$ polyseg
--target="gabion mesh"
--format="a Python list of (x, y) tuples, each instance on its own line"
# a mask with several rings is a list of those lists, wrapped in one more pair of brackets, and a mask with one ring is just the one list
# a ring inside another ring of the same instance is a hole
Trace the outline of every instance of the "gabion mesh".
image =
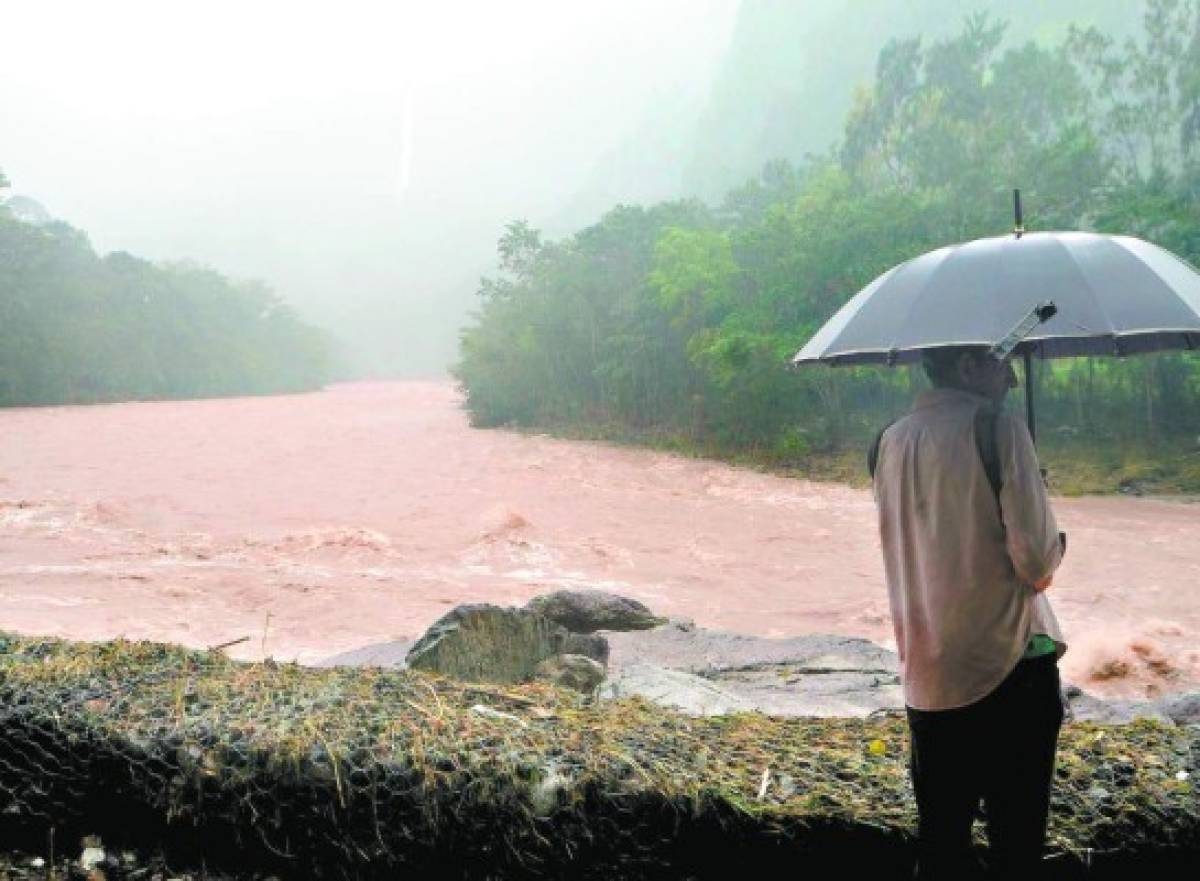
[[(165, 848), (210, 866), (300, 872), (306, 877), (393, 878), (399, 869), (453, 877), (710, 877), (778, 865), (780, 860), (900, 878), (911, 864), (915, 810), (907, 772), (907, 737), (903, 719), (783, 719), (748, 713), (712, 718), (690, 718), (637, 699), (601, 703), (545, 685), (497, 686), (459, 682), (423, 673), (234, 662), (217, 652), (197, 652), (151, 643), (71, 643), (0, 636), (0, 835), (17, 846), (38, 846), (52, 826), (61, 839), (93, 833), (134, 846)], [(1145, 722), (1128, 726), (1070, 725), (1062, 736), (1049, 837), (1050, 851), (1080, 866), (1116, 858), (1165, 858), (1173, 865), (1200, 859), (1200, 806), (1194, 785), (1200, 758), (1200, 731)]]

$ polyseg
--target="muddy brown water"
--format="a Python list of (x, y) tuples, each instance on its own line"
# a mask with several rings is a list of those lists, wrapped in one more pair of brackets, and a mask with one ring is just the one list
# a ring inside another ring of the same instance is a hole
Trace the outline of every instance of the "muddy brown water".
[[(823, 632), (862, 636), (892, 646), (872, 498), (865, 490), (783, 477), (657, 452), (470, 428), (452, 383), (433, 381), (349, 384), (308, 395), (0, 410), (0, 629), (80, 639), (155, 639), (202, 648), (245, 637), (229, 654), (312, 662), (367, 644), (415, 637), (450, 607), (463, 602), (523, 603), (537, 593), (565, 587), (608, 589), (640, 599), (660, 614), (690, 618), (700, 625), (771, 637)], [(1070, 535), (1070, 554), (1049, 593), (1072, 645), (1063, 663), (1066, 677), (1104, 696), (1128, 696), (1200, 689), (1200, 504), (1115, 497), (1054, 500), (1060, 524)]]

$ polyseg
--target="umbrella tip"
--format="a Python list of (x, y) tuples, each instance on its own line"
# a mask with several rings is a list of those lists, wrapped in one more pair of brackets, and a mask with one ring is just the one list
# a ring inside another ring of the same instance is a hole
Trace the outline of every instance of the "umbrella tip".
[(1018, 189), (1013, 189), (1014, 209), (1014, 234), (1017, 239), (1021, 238), (1025, 231), (1023, 221), (1020, 190)]

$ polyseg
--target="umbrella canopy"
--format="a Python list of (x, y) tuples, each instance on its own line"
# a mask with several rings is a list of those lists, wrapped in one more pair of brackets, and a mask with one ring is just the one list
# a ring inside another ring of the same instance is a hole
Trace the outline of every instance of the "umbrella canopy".
[(938, 249), (888, 270), (846, 303), (791, 360), (793, 365), (903, 364), (919, 360), (922, 350), (949, 345), (995, 345), (1040, 303), (1053, 300), (1058, 313), (1033, 331), (1015, 351), (1045, 358), (1092, 355), (1125, 355), (1165, 350), (1200, 349), (1200, 274), (1186, 261), (1155, 245), (1136, 238), (1077, 232), (1046, 232), (988, 238)]

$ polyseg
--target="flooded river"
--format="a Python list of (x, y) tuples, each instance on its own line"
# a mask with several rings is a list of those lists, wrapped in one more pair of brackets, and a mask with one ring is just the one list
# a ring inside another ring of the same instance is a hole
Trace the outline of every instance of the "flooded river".
[[(235, 657), (315, 661), (362, 645), (417, 635), (449, 608), (462, 602), (523, 603), (534, 594), (562, 587), (598, 587), (638, 598), (660, 614), (692, 618), (700, 625), (768, 636), (821, 632), (861, 635), (892, 645), (872, 499), (864, 490), (791, 479), (660, 453), (469, 428), (453, 385), (437, 381), (342, 385), (306, 396), (0, 410), (0, 629), (84, 639), (144, 638), (204, 647), (247, 638), (229, 650)], [(1103, 695), (1129, 695), (1200, 688), (1200, 505), (1128, 498), (1055, 499), (1060, 524), (1070, 535), (1070, 553), (1050, 593), (1072, 646), (1063, 664), (1067, 677)]]

